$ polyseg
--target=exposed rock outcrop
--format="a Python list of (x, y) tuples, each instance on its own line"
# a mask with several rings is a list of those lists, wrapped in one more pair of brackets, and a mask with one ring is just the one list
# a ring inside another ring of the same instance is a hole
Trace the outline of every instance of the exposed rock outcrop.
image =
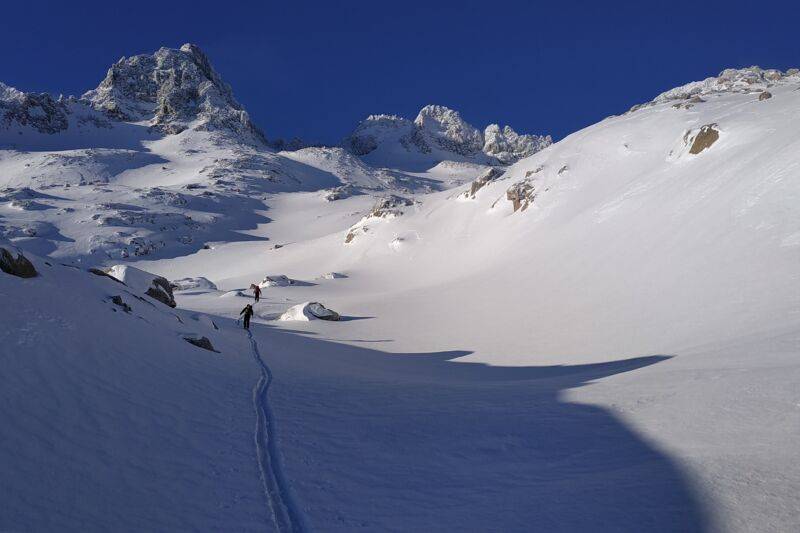
[(179, 291), (196, 289), (197, 290), (217, 290), (217, 286), (205, 277), (191, 277), (171, 281), (170, 285), (173, 290)]
[(351, 243), (357, 235), (364, 234), (369, 232), (368, 224), (370, 220), (394, 218), (403, 215), (405, 207), (413, 206), (416, 202), (407, 198), (395, 195), (389, 195), (378, 200), (371, 211), (349, 229), (345, 237), (345, 244)]
[(116, 283), (125, 285), (121, 281), (111, 275), (107, 272), (98, 268), (90, 268), (86, 271), (97, 276), (107, 277), (108, 278)]
[(489, 169), (483, 174), (472, 182), (469, 189), (460, 195), (461, 198), (468, 199), (474, 199), (477, 192), (487, 185), (489, 183), (495, 180), (504, 174), (504, 169), (494, 167)]
[(296, 282), (285, 275), (267, 275), (259, 284), (260, 288), (272, 287), (281, 287), (293, 285)]
[(693, 139), (689, 136), (685, 140), (692, 143), (689, 151), (690, 154), (696, 155), (709, 148), (719, 139), (719, 132), (716, 124), (703, 125)]
[(110, 300), (113, 304), (121, 308), (125, 312), (129, 314), (132, 310), (131, 306), (124, 301), (120, 295), (113, 295)]
[(513, 211), (525, 211), (534, 200), (536, 195), (535, 187), (530, 181), (526, 179), (511, 186), (506, 192), (506, 198), (512, 203)]
[(219, 353), (213, 346), (211, 342), (208, 338), (204, 336), (198, 337), (183, 337), (185, 341), (195, 346), (212, 352)]
[(0, 246), (0, 270), (8, 274), (23, 278), (32, 278), (37, 276), (38, 274), (33, 264), (24, 256), (20, 250), (15, 247), (6, 245)]

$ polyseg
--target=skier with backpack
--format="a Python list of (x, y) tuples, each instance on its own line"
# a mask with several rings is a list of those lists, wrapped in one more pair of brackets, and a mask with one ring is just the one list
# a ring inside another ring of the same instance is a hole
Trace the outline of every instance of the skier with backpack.
[(243, 310), (239, 313), (243, 316), (243, 325), (244, 329), (249, 329), (250, 319), (254, 313), (253, 308), (251, 304), (247, 304)]

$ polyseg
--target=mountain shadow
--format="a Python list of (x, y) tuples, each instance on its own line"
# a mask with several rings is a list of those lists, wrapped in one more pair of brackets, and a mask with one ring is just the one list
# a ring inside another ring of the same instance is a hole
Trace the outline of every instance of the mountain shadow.
[(254, 327), (263, 355), (275, 376), (270, 392), (284, 468), (300, 508), (306, 509), (309, 527), (322, 531), (366, 530), (425, 531), (693, 532), (709, 530), (711, 521), (680, 465), (633, 430), (624, 420), (604, 407), (574, 403), (564, 397), (564, 392), (620, 373), (636, 371), (670, 358), (661, 354), (585, 365), (529, 367), (497, 367), (452, 361), (470, 352), (456, 351), (420, 354), (392, 354), (362, 346), (348, 346), (259, 324)]

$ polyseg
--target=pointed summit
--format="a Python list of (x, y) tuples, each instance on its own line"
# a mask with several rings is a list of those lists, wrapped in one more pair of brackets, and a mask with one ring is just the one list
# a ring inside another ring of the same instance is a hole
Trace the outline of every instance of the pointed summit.
[(120, 59), (109, 69), (105, 78), (96, 89), (87, 92), (82, 97), (93, 107), (118, 120), (133, 121), (146, 121), (152, 126), (168, 134), (181, 132), (186, 129), (229, 132), (263, 142), (263, 136), (244, 109), (234, 98), (230, 86), (216, 73), (207, 57), (196, 44), (184, 44), (180, 49), (162, 48), (151, 55), (144, 54)]

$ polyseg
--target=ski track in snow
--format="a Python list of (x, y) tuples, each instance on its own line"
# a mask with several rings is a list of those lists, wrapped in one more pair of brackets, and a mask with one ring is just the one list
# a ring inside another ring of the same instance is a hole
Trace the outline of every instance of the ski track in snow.
[(270, 507), (274, 524), (277, 531), (282, 532), (300, 532), (305, 531), (280, 466), (279, 452), (277, 448), (274, 419), (268, 403), (268, 391), (273, 378), (271, 371), (262, 358), (258, 349), (257, 342), (248, 329), (248, 336), (251, 345), (253, 358), (258, 364), (261, 370), (261, 375), (253, 390), (253, 402), (256, 413), (256, 426), (254, 436), (260, 473), (266, 497)]

